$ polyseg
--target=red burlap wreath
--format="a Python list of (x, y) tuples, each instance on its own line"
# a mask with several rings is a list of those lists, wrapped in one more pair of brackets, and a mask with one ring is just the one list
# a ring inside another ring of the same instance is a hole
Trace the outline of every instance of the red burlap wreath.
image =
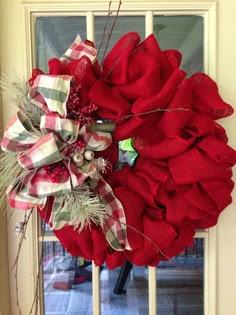
[[(132, 32), (122, 37), (106, 57), (100, 70), (98, 63), (93, 63), (85, 56), (64, 66), (59, 59), (49, 60), (49, 75), (66, 74), (73, 75), (77, 83), (83, 87), (82, 100), (96, 105), (98, 118), (109, 120), (115, 123), (112, 146), (95, 154), (109, 160), (114, 167), (103, 176), (125, 209), (128, 240), (132, 250), (117, 251), (111, 248), (107, 242), (101, 227), (92, 223), (90, 228), (85, 228), (80, 233), (70, 225), (54, 231), (61, 243), (71, 255), (83, 257), (100, 265), (105, 262), (110, 269), (124, 264), (127, 259), (137, 265), (146, 265), (155, 266), (162, 260), (166, 260), (180, 253), (185, 246), (192, 246), (195, 229), (204, 229), (215, 225), (220, 214), (231, 202), (231, 193), (234, 185), (232, 179), (232, 167), (236, 161), (236, 151), (227, 145), (227, 137), (225, 131), (215, 120), (233, 114), (233, 108), (223, 101), (219, 94), (216, 83), (204, 73), (197, 73), (186, 79), (186, 72), (179, 68), (182, 54), (175, 50), (162, 51), (153, 35), (141, 42), (138, 33)], [(118, 159), (118, 142), (132, 137), (132, 144), (138, 155), (135, 163), (132, 167), (128, 165), (119, 170), (115, 169)], [(42, 218), (49, 220), (51, 208), (50, 203), (39, 213)], [(32, 80), (37, 77), (38, 71), (34, 70)]]

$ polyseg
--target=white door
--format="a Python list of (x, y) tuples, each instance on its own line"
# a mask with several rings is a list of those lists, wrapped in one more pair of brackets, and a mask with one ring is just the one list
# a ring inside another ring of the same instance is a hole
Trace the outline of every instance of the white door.
[[(128, 16), (135, 16), (144, 20), (146, 36), (153, 31), (153, 22), (156, 16), (190, 15), (203, 17), (204, 29), (204, 69), (217, 81), (221, 94), (226, 101), (234, 106), (234, 81), (233, 74), (235, 70), (234, 58), (236, 47), (233, 38), (233, 30), (236, 25), (234, 14), (236, 10), (236, 3), (232, 0), (192, 2), (167, 1), (163, 2), (151, 1), (127, 1), (122, 3), (121, 15)], [(78, 1), (78, 3), (64, 1), (40, 1), (2, 0), (0, 13), (2, 34), (1, 41), (1, 73), (11, 77), (18, 75), (28, 78), (31, 72), (32, 64), (36, 62), (35, 25), (38, 17), (73, 16), (87, 17), (87, 25), (86, 29), (88, 38), (94, 40), (95, 29), (94, 24), (94, 15), (105, 17), (109, 3)], [(234, 267), (236, 263), (236, 252), (234, 242), (236, 235), (235, 223), (236, 215), (234, 211), (236, 196), (234, 191), (233, 197), (234, 201), (220, 217), (217, 227), (207, 231), (199, 232), (198, 237), (205, 238), (205, 256), (204, 295), (205, 315), (235, 315), (234, 305), (236, 273)], [(15, 279), (15, 271), (9, 271), (11, 309), (8, 313), (13, 315), (18, 314), (18, 302), (20, 305), (22, 314), (28, 314), (31, 308), (38, 276), (38, 245), (42, 240), (38, 232), (38, 224), (35, 216), (28, 226), (26, 236), (19, 260), (17, 286)], [(14, 263), (17, 253), (19, 239), (14, 233), (15, 222), (21, 222), (24, 215), (16, 210), (7, 225), (8, 231), (7, 239), (2, 239), (0, 245), (8, 248), (8, 260), (9, 270)], [(227, 132), (231, 146), (236, 147), (236, 138), (233, 132), (235, 123), (235, 116), (221, 121)], [(2, 104), (3, 110), (3, 126), (7, 123), (16, 109), (9, 104), (9, 100), (3, 100)], [(187, 44), (186, 50), (191, 55), (191, 44)], [(7, 310), (8, 306), (3, 300), (2, 310)], [(50, 237), (44, 237), (43, 241), (51, 241)], [(8, 315), (6, 311), (2, 311), (2, 315)], [(115, 8), (118, 2), (114, 1)], [(2, 250), (6, 256), (6, 250)]]

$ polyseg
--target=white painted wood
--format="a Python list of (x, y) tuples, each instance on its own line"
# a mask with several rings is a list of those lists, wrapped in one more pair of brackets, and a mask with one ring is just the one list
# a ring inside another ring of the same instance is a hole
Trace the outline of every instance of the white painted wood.
[[(174, 14), (186, 14), (192, 12), (195, 14), (200, 12), (207, 11), (216, 3), (212, 1), (197, 1), (199, 2), (191, 1), (147, 1), (139, 0), (127, 1), (127, 0), (122, 2), (121, 12), (126, 11), (136, 11), (140, 10), (147, 11), (153, 11), (157, 10), (169, 14), (173, 13)], [(74, 12), (74, 15), (77, 11), (75, 10), (84, 11), (94, 11), (99, 10), (107, 12), (108, 6), (108, 2), (101, 2), (100, 0), (86, 1), (74, 1), (54, 0), (50, 1), (46, 0), (37, 0), (35, 1), (25, 0), (23, 4), (32, 10), (40, 12), (45, 7), (47, 11), (55, 12), (55, 7), (58, 12)], [(116, 11), (118, 5), (118, 1), (112, 1), (111, 8), (112, 10)]]
[(148, 282), (149, 300), (149, 315), (156, 315), (157, 313), (157, 280), (156, 267), (148, 267)]
[(204, 273), (203, 271), (204, 279), (203, 287), (204, 289), (204, 315), (213, 315), (217, 314), (216, 305), (216, 292), (217, 285), (216, 252), (217, 251), (216, 244), (216, 227), (207, 230), (201, 231), (196, 232), (195, 238), (204, 238)]
[(153, 29), (153, 13), (152, 11), (148, 11), (146, 12), (145, 27), (145, 31), (146, 37), (150, 35), (151, 33), (152, 35)]
[(213, 3), (209, 9), (204, 15), (204, 72), (208, 74), (215, 80), (216, 80), (216, 59), (217, 53), (216, 49), (217, 45), (217, 34), (216, 17), (217, 19), (216, 10), (217, 8), (216, 3)]
[(93, 301), (93, 315), (100, 315), (101, 313), (100, 292), (100, 267), (96, 266), (93, 261), (92, 266), (92, 283)]
[[(218, 11), (219, 20), (218, 27), (220, 36), (217, 45), (216, 18), (217, 3), (205, 1), (200, 2), (190, 1), (183, 2), (173, 1), (143, 1), (138, 0), (132, 1), (126, 0), (122, 5), (121, 14), (137, 14), (145, 14), (150, 17), (152, 11), (156, 14), (202, 14), (205, 19), (205, 69), (212, 77), (217, 79), (221, 90), (228, 101), (234, 103), (235, 99), (234, 75), (229, 73), (235, 73), (235, 66), (233, 62), (236, 50), (232, 38), (232, 30), (235, 25), (235, 18), (232, 12), (236, 10), (236, 3), (231, 0), (217, 1), (220, 5)], [(2, 72), (9, 73), (13, 69), (23, 76), (28, 77), (35, 59), (33, 30), (35, 17), (42, 15), (46, 16), (65, 15), (85, 15), (93, 20), (90, 12), (96, 9), (97, 16), (107, 11), (107, 3), (97, 0), (89, 1), (70, 1), (42, 0), (38, 1), (2, 0), (4, 10), (1, 11), (1, 24), (5, 36), (1, 40)], [(236, 236), (234, 225), (236, 218), (233, 209), (234, 203), (220, 219), (219, 227), (211, 229), (207, 232), (198, 232), (197, 235), (205, 238), (205, 315), (224, 315), (227, 309), (227, 315), (234, 315), (234, 303), (233, 298), (236, 294), (235, 286), (233, 284), (236, 274), (233, 268), (236, 264), (236, 255), (234, 250), (234, 240)], [(37, 253), (34, 248), (37, 240), (33, 226), (29, 226), (29, 232), (25, 244), (24, 259), (21, 263), (21, 269), (24, 276), (24, 291), (23, 314), (27, 314), (32, 297), (35, 273), (33, 265), (29, 263)], [(9, 264), (14, 260), (16, 249), (16, 240), (12, 232), (14, 221), (8, 224)], [(3, 102), (3, 112), (4, 126), (9, 119), (14, 109), (9, 109), (8, 103)], [(231, 118), (229, 125), (226, 121), (226, 126), (231, 134), (231, 143), (235, 144), (234, 130), (235, 118)], [(14, 291), (14, 281), (11, 280), (11, 293), (12, 315), (16, 314)], [(13, 220), (17, 220), (22, 216), (18, 214)], [(47, 236), (45, 240), (57, 239)], [(93, 33), (91, 24), (89, 36)], [(12, 43), (14, 43), (14, 51), (12, 51)], [(147, 29), (151, 26), (147, 23)]]
[(91, 12), (88, 12), (86, 16), (87, 16), (87, 38), (91, 41), (95, 42), (95, 37), (94, 20), (94, 16), (93, 12), (89, 11)]
[(210, 229), (208, 234), (205, 238), (204, 246), (204, 310), (205, 310), (204, 314), (207, 315), (213, 314), (217, 314), (217, 304), (216, 306), (217, 300), (217, 267), (216, 254), (217, 250), (216, 233), (216, 228), (214, 227)]

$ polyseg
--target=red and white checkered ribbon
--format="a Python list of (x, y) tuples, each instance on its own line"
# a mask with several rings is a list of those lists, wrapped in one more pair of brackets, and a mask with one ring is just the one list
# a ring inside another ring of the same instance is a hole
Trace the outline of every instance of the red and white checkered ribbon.
[[(53, 111), (51, 110), (58, 112), (61, 116), (66, 117), (66, 102), (68, 98), (69, 94), (71, 81), (73, 80), (73, 77), (68, 75), (38, 75), (35, 79), (33, 85), (30, 89), (29, 94), (29, 99), (32, 103), (41, 108), (46, 112)], [(96, 61), (97, 53), (96, 49), (90, 45), (88, 45), (89, 41), (83, 42), (81, 39), (79, 35), (78, 35), (72, 44), (60, 59), (61, 62), (66, 65), (73, 60), (77, 60), (84, 56), (88, 57), (93, 64)]]
[(101, 200), (106, 206), (106, 220), (104, 221), (103, 228), (104, 232), (109, 243), (114, 249), (125, 250), (123, 249), (132, 250), (128, 242), (126, 220), (123, 207), (121, 203), (115, 196), (111, 187), (104, 180), (100, 180), (97, 186), (97, 190), (100, 196)]
[[(27, 210), (37, 207), (40, 211), (46, 204), (48, 196), (56, 196), (70, 192), (77, 187), (81, 185), (89, 178), (99, 178), (96, 190), (102, 202), (106, 205), (107, 215), (105, 222), (102, 227), (106, 236), (108, 242), (116, 250), (130, 249), (127, 238), (125, 213), (122, 205), (113, 193), (111, 187), (102, 178), (98, 171), (94, 162), (89, 163), (85, 166), (81, 167), (77, 167), (71, 158), (66, 153), (66, 149), (79, 138), (86, 143), (86, 149), (97, 151), (102, 151), (109, 147), (112, 141), (110, 133), (94, 132), (90, 131), (88, 126), (80, 127), (78, 122), (66, 118), (67, 114), (66, 104), (69, 96), (71, 83), (74, 77), (67, 75), (51, 75), (41, 74), (35, 78), (32, 86), (30, 87), (28, 96), (31, 103), (41, 108), (46, 113), (41, 117), (40, 130), (36, 130), (23, 112), (19, 111), (9, 123), (5, 131), (1, 145), (3, 151), (12, 152), (18, 152), (18, 162), (26, 171), (19, 175), (8, 189), (7, 193), (10, 207)], [(88, 44), (90, 42), (83, 42), (78, 34), (74, 42), (60, 59), (62, 63), (67, 64), (71, 61), (86, 56), (94, 63), (96, 59), (97, 53), (96, 49)], [(60, 161), (63, 163), (69, 172), (69, 176), (62, 177), (58, 183), (52, 182), (45, 172), (43, 167), (47, 165), (53, 164)], [(52, 227), (57, 228), (57, 223), (52, 222)], [(68, 221), (63, 223), (65, 225), (71, 223)], [(62, 227), (61, 222), (58, 226)]]
[(62, 117), (66, 117), (67, 114), (66, 105), (69, 95), (71, 82), (73, 79), (73, 77), (68, 75), (51, 75), (41, 74), (43, 75), (38, 75), (35, 79), (33, 84), (29, 91), (29, 95), (28, 96), (30, 101), (35, 105), (41, 108), (47, 113), (55, 111)]
[[(30, 121), (22, 111), (17, 112), (6, 128), (1, 145), (3, 151), (14, 152), (18, 152), (18, 163), (28, 172), (23, 172), (21, 176), (17, 177), (13, 183), (8, 189), (7, 193), (9, 202), (11, 207), (27, 210), (31, 209), (35, 207), (41, 209), (45, 206), (48, 196), (53, 196), (70, 192), (77, 187), (83, 184), (86, 179), (91, 178), (101, 178), (98, 182), (97, 192), (100, 196), (101, 200), (106, 206), (107, 216), (102, 227), (109, 243), (116, 250), (130, 249), (127, 239), (125, 213), (122, 205), (113, 193), (111, 187), (104, 181), (96, 168), (95, 162), (91, 162), (84, 167), (77, 168), (70, 156), (66, 154), (66, 148), (79, 138), (86, 143), (86, 148), (95, 151), (102, 151), (109, 147), (112, 141), (110, 133), (90, 131), (88, 126), (80, 127), (78, 122), (71, 120), (65, 118), (65, 112), (61, 111), (64, 107), (65, 97), (58, 101), (54, 98), (51, 102), (49, 98), (45, 102), (46, 113), (41, 118), (40, 131), (35, 129)], [(60, 161), (65, 165), (69, 172), (69, 176), (61, 178), (60, 182), (52, 182), (45, 172), (43, 167), (47, 165), (53, 164)], [(54, 90), (62, 82), (55, 77)], [(35, 82), (47, 82), (42, 79)], [(51, 76), (50, 80), (51, 84), (53, 80)], [(70, 222), (65, 222), (65, 224), (70, 224)]]
[(60, 59), (61, 62), (65, 64), (67, 64), (73, 60), (77, 60), (82, 57), (85, 56), (86, 56), (90, 59), (93, 64), (96, 59), (97, 55), (97, 50), (93, 47), (89, 45), (88, 46), (88, 41), (84, 42), (82, 40), (80, 36), (78, 34), (77, 36), (72, 44), (67, 50), (64, 54)]
[[(90, 132), (86, 126), (79, 129), (79, 123), (63, 118), (56, 114), (47, 114), (41, 117), (41, 132), (35, 129), (29, 120), (23, 112), (19, 110), (10, 122), (6, 129), (1, 145), (3, 151), (14, 152), (18, 152), (18, 162), (23, 168), (31, 172), (31, 176), (28, 180), (27, 190), (30, 195), (36, 197), (43, 197), (52, 195), (56, 193), (62, 193), (71, 190), (84, 182), (86, 178), (90, 176), (91, 172), (85, 173), (82, 168), (78, 168), (72, 162), (70, 157), (64, 154), (66, 147), (72, 143), (78, 138), (87, 141), (87, 147), (96, 151), (105, 150), (111, 143), (111, 134), (102, 132)], [(44, 174), (43, 169), (44, 166), (53, 164), (62, 160), (68, 169), (71, 177), (58, 183), (54, 183)], [(96, 142), (96, 146), (93, 147), (94, 142)], [(92, 168), (87, 168), (87, 170)]]

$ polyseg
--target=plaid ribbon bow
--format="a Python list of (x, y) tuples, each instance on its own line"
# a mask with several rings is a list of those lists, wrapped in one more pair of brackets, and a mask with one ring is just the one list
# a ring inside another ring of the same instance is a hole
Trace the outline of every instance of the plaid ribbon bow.
[[(98, 151), (106, 149), (111, 143), (111, 134), (102, 132), (90, 132), (86, 125), (79, 129), (79, 125), (76, 121), (72, 121), (61, 117), (55, 113), (47, 114), (41, 117), (41, 131), (36, 130), (23, 112), (18, 111), (6, 128), (1, 145), (4, 151), (13, 152), (18, 152), (18, 163), (27, 171), (18, 176), (8, 189), (7, 193), (9, 202), (11, 207), (26, 210), (36, 207), (40, 210), (46, 205), (47, 197), (61, 194), (65, 194), (72, 191), (82, 184), (89, 178), (93, 179), (99, 177), (98, 184), (96, 190), (106, 208), (107, 217), (102, 227), (110, 245), (117, 250), (121, 250), (129, 247), (126, 234), (126, 223), (124, 210), (122, 205), (113, 193), (111, 187), (105, 182), (97, 171), (95, 162), (90, 163), (84, 167), (78, 168), (69, 156), (64, 155), (65, 150), (68, 143), (72, 143), (79, 137), (86, 142), (86, 147), (93, 150)], [(63, 162), (69, 172), (69, 176), (61, 179), (59, 183), (52, 182), (44, 173), (44, 166), (52, 164), (63, 160)], [(50, 222), (54, 229), (62, 228), (65, 224), (70, 224), (70, 220), (62, 222)]]
[[(96, 191), (105, 207), (107, 215), (102, 226), (108, 242), (115, 250), (119, 250), (130, 249), (127, 237), (125, 213), (122, 205), (113, 193), (112, 188), (103, 179), (96, 168), (94, 160), (83, 168), (77, 167), (71, 158), (65, 153), (68, 146), (72, 144), (79, 138), (83, 140), (86, 144), (86, 148), (95, 151), (101, 151), (106, 149), (112, 142), (110, 133), (90, 131), (87, 125), (80, 128), (78, 122), (66, 118), (66, 103), (69, 95), (71, 82), (74, 77), (67, 75), (38, 75), (35, 79), (28, 96), (31, 103), (43, 109), (46, 113), (41, 117), (40, 130), (35, 129), (25, 114), (21, 111), (17, 112), (7, 126), (1, 144), (2, 150), (8, 152), (18, 152), (18, 162), (24, 170), (14, 181), (7, 190), (7, 194), (10, 206), (13, 208), (28, 210), (36, 207), (40, 210), (44, 208), (49, 196), (57, 196), (61, 194), (65, 194), (72, 191), (84, 183), (86, 179), (92, 179), (96, 178), (97, 182)], [(61, 61), (66, 64), (73, 59), (77, 59), (84, 55), (88, 56), (93, 63), (96, 58), (96, 49), (82, 42), (78, 35), (75, 41), (62, 57)], [(62, 176), (59, 182), (52, 182), (44, 172), (44, 167), (58, 162), (62, 162), (68, 171), (68, 176)], [(54, 229), (62, 228), (65, 224), (71, 224), (69, 218), (67, 221), (59, 222), (50, 222)]]

